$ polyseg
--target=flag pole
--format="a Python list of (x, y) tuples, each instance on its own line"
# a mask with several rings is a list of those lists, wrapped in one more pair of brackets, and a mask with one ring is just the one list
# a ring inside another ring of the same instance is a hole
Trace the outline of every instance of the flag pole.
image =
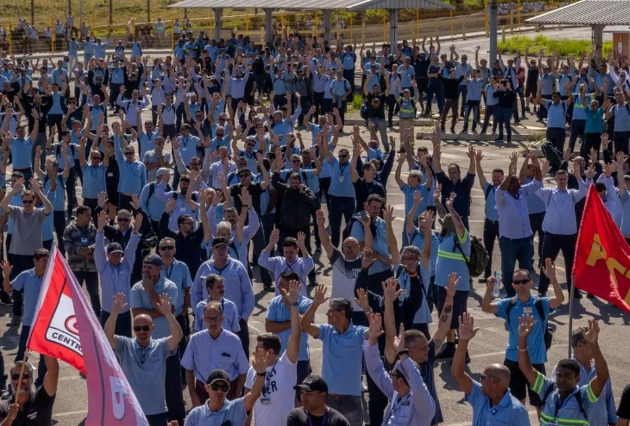
[(27, 363), (28, 355), (28, 351), (25, 351), (21, 366), (20, 373), (18, 381), (17, 388), (15, 393), (16, 397), (16, 402), (19, 395), (22, 379), (26, 363)]
[(569, 306), (569, 316), (568, 339), (568, 357), (570, 360), (572, 352), (571, 343), (572, 332), (573, 312), (575, 288), (573, 277), (571, 279), (571, 286), (569, 294), (570, 299)]

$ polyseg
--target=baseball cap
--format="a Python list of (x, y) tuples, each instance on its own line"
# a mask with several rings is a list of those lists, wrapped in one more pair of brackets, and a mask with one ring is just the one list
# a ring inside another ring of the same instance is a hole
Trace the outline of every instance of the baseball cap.
[(294, 386), (294, 390), (302, 389), (308, 392), (317, 391), (324, 392), (328, 393), (328, 388), (327, 383), (318, 375), (312, 374), (307, 376), (301, 384)]
[(219, 381), (223, 381), (227, 383), (229, 386), (230, 382), (230, 378), (228, 374), (223, 370), (219, 369), (214, 369), (216, 370), (211, 371), (207, 378), (206, 383), (206, 384), (210, 385), (214, 383)]
[(147, 255), (143, 260), (143, 263), (161, 267), (163, 264), (162, 260), (160, 256), (156, 254), (149, 254), (151, 255)]
[(224, 245), (229, 246), (229, 242), (226, 238), (218, 237), (219, 238), (215, 238), (212, 243), (212, 247), (215, 247), (219, 245)]
[(120, 253), (124, 254), (124, 250), (122, 248), (121, 244), (115, 242), (113, 243), (108, 244), (107, 249), (107, 254)]
[(159, 168), (156, 173), (156, 177), (158, 177), (162, 176), (168, 172), (166, 171), (170, 170), (167, 168), (161, 167), (163, 168)]

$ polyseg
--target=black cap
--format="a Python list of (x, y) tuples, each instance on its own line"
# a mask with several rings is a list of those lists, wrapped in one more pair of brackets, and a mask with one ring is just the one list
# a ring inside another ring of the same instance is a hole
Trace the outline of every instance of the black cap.
[(225, 238), (219, 237), (217, 238), (215, 238), (212, 243), (212, 247), (214, 247), (220, 245), (224, 245), (229, 246), (229, 240)]
[(206, 383), (206, 384), (210, 385), (218, 381), (223, 381), (227, 383), (229, 386), (230, 382), (230, 378), (228, 374), (223, 370), (219, 369), (214, 369), (216, 370), (211, 371), (207, 378)]
[(117, 253), (121, 253), (124, 254), (124, 251), (121, 245), (121, 244), (114, 242), (112, 243), (110, 243), (107, 247), (107, 254)]
[(317, 391), (324, 392), (328, 393), (328, 387), (326, 382), (318, 375), (310, 374), (312, 375), (307, 376), (301, 384), (294, 386), (294, 390), (302, 389), (308, 392)]

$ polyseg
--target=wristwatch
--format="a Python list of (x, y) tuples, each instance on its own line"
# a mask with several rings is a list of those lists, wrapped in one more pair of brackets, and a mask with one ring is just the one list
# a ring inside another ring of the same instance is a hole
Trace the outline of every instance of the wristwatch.
[(266, 372), (260, 373), (257, 372), (257, 376), (262, 377), (266, 376)]

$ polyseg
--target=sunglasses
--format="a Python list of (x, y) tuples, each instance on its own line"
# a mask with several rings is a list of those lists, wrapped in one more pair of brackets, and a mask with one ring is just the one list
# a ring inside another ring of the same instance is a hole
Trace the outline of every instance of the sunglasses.
[(222, 384), (214, 383), (210, 385), (211, 390), (216, 392), (217, 391), (228, 392), (229, 388), (229, 385), (227, 384)]
[(217, 133), (216, 137), (217, 136), (218, 137), (222, 137), (225, 135), (222, 133)]
[(343, 154), (338, 156), (340, 158), (346, 158), (349, 156), (344, 154)]
[(142, 326), (134, 326), (134, 331), (137, 332), (143, 331), (148, 332), (150, 330), (150, 326), (146, 325)]
[(513, 280), (513, 284), (519, 285), (526, 284), (530, 281), (529, 277), (528, 279), (517, 280)]
[(291, 163), (300, 163), (300, 160), (292, 160)]
[(255, 147), (255, 144), (247, 144), (248, 147)]
[[(14, 381), (16, 381), (20, 379), (20, 374), (16, 373), (15, 373), (11, 375), (11, 379)], [(31, 374), (26, 372), (25, 371), (22, 375), (22, 379), (24, 379), (26, 380), (31, 378)]]
[(499, 380), (495, 377), (495, 376), (483, 374), (481, 374), (480, 377), (481, 380), (486, 380), (484, 379), (491, 378)]
[(212, 323), (219, 321), (223, 316), (223, 314), (222, 314), (215, 317), (204, 316), (204, 320), (205, 320)]
[(124, 155), (127, 156), (134, 155), (134, 152), (125, 152)]
[(94, 160), (100, 161), (101, 159), (101, 157), (93, 156), (92, 155), (91, 159)]
[(28, 205), (33, 204), (33, 200), (22, 200), (22, 203)]
[(160, 250), (173, 250), (174, 248), (174, 246), (172, 245), (168, 245), (164, 246), (162, 246), (161, 245)]
[(128, 222), (131, 220), (128, 218), (117, 218), (117, 221), (120, 222)]

